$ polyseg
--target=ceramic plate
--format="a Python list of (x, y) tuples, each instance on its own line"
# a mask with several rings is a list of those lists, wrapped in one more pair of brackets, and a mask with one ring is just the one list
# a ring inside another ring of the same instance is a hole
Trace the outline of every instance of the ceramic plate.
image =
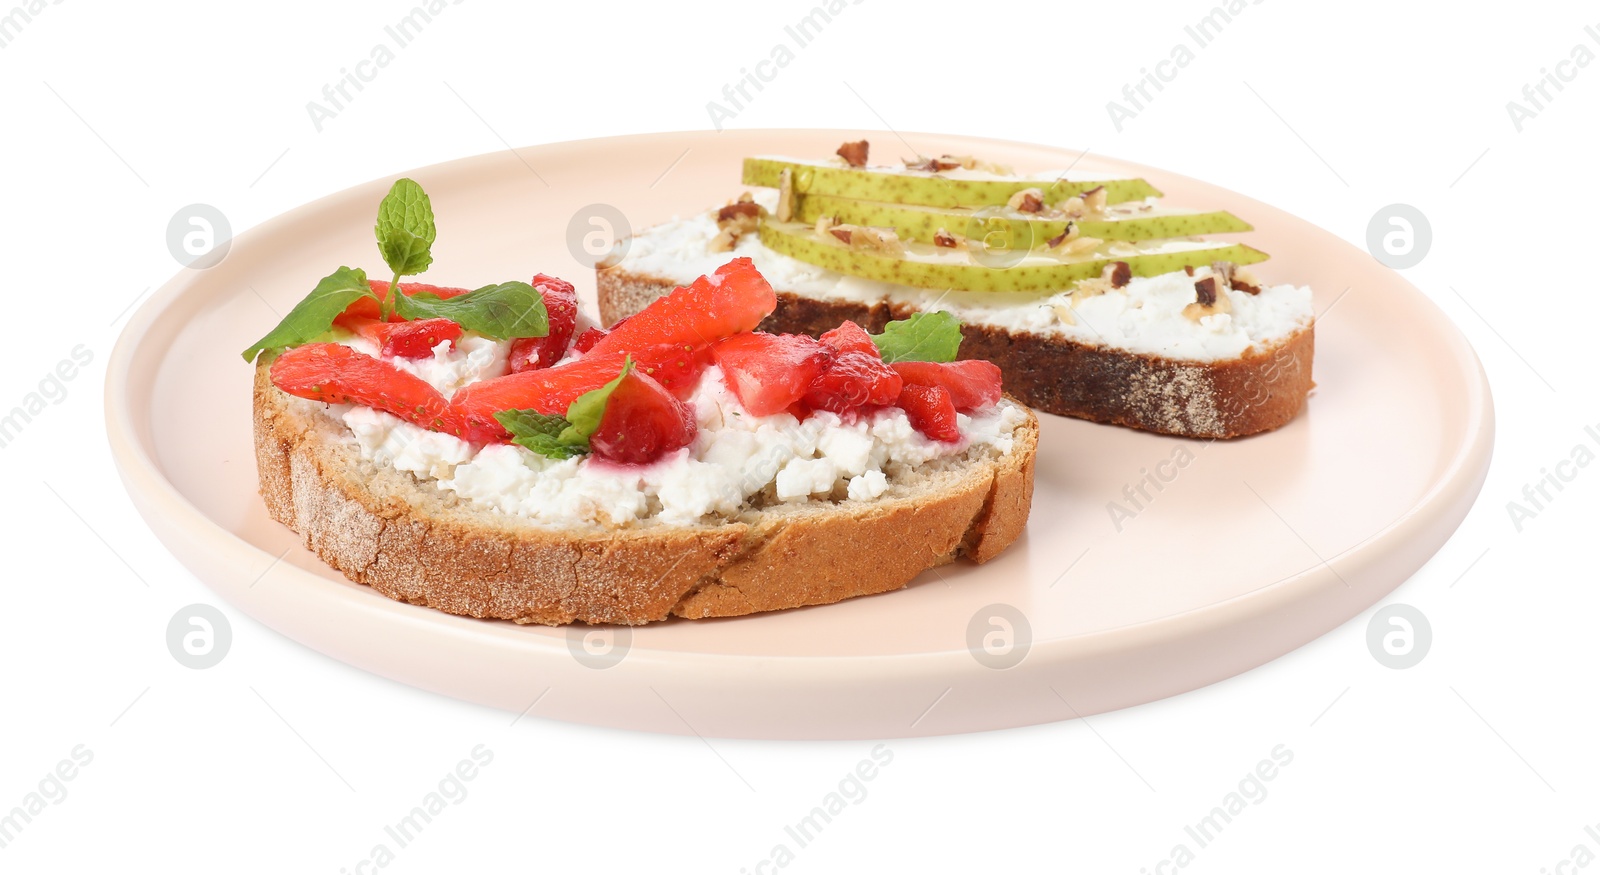
[[(389, 600), (332, 572), (268, 517), (257, 494), (250, 428), (250, 369), (238, 354), (336, 265), (381, 266), (370, 227), (389, 177), (313, 202), (240, 235), (219, 265), (178, 274), (135, 314), (108, 364), (107, 417), (111, 445), (129, 493), (157, 535), (199, 577), (235, 606), (303, 644), (373, 672), (443, 694), (545, 718), (674, 733), (767, 738), (877, 738), (987, 730), (1091, 715), (1191, 690), (1257, 666), (1314, 639), (1367, 608), (1418, 569), (1451, 535), (1477, 495), (1489, 464), (1494, 423), (1488, 385), (1469, 343), (1426, 297), (1364, 252), (1288, 214), (1223, 189), (1148, 167), (1088, 156), (1077, 168), (1145, 176), (1178, 205), (1227, 209), (1255, 224), (1248, 242), (1274, 255), (1257, 274), (1315, 288), (1317, 386), (1304, 413), (1274, 433), (1232, 442), (1187, 441), (1044, 415), (1034, 506), (1027, 533), (1001, 557), (982, 566), (960, 563), (923, 574), (904, 590), (827, 606), (723, 620), (674, 621), (633, 629), (556, 629), (465, 619)], [(544, 271), (574, 280), (593, 314), (593, 275), (573, 254), (568, 234), (606, 233), (583, 208), (610, 204), (635, 228), (705, 209), (739, 193), (740, 158), (752, 154), (828, 155), (845, 139), (890, 139), (881, 132), (807, 130), (674, 133), (561, 143), (471, 158), (409, 172), (432, 194), (441, 233), (427, 281), (471, 287)], [(976, 154), (1026, 170), (1067, 167), (1077, 151), (952, 136), (905, 134), (921, 153)]]

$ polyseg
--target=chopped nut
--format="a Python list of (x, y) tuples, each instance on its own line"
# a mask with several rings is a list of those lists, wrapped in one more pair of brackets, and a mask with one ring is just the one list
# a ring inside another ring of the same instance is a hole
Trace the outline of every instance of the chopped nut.
[(775, 212), (776, 219), (781, 222), (787, 222), (792, 219), (794, 210), (794, 196), (792, 172), (791, 168), (785, 168), (780, 172), (779, 187), (779, 194)]
[(1080, 197), (1075, 196), (1067, 198), (1057, 208), (1067, 216), (1073, 218), (1081, 218), (1086, 214), (1087, 210), (1084, 200)]
[(863, 226), (853, 228), (849, 242), (853, 249), (877, 253), (883, 255), (898, 257), (904, 254), (904, 247), (894, 229)]
[(1072, 308), (1068, 305), (1064, 303), (1058, 303), (1052, 308), (1059, 321), (1067, 325), (1076, 325), (1076, 320)]
[(843, 143), (835, 153), (840, 157), (851, 167), (862, 167), (867, 163), (869, 146), (868, 141), (864, 140)]
[(919, 155), (915, 161), (908, 159), (902, 159), (908, 169), (936, 173), (942, 171), (955, 169), (964, 166), (961, 159), (948, 156), (937, 158), (931, 158)]
[(717, 215), (717, 224), (721, 224), (749, 220), (752, 224), (750, 230), (754, 230), (753, 221), (759, 217), (761, 207), (752, 201), (739, 201), (719, 208)]
[(1260, 285), (1258, 280), (1244, 268), (1232, 262), (1224, 261), (1218, 261), (1211, 265), (1213, 273), (1220, 277), (1227, 288), (1235, 289), (1255, 296), (1260, 293)]
[(960, 242), (957, 237), (941, 227), (937, 231), (934, 235), (933, 242), (935, 246), (943, 248), (959, 248)]
[(1069, 221), (1062, 233), (1052, 238), (1047, 241), (1047, 247), (1051, 249), (1056, 249), (1079, 238), (1080, 232), (1076, 223)]
[(1037, 188), (1030, 188), (1015, 192), (1008, 201), (1007, 207), (1017, 211), (1029, 213), (1039, 213), (1043, 208), (1042, 191)]
[(1071, 297), (1074, 304), (1089, 298), (1102, 295), (1111, 290), (1110, 281), (1103, 275), (1080, 280), (1074, 285)]
[(856, 226), (850, 225), (836, 225), (828, 229), (828, 233), (847, 245), (851, 244), (854, 230)]
[(718, 232), (708, 246), (712, 252), (725, 252), (734, 249), (740, 237), (757, 229), (761, 208), (747, 192), (739, 201), (731, 203), (717, 210), (715, 218)]
[(829, 233), (831, 229), (839, 225), (836, 218), (837, 217), (824, 215), (817, 218), (815, 225), (815, 232), (819, 235)]
[(1092, 213), (1098, 213), (1105, 210), (1108, 200), (1108, 193), (1104, 185), (1094, 188), (1081, 194), (1085, 207)]
[(1186, 274), (1192, 278), (1195, 274), (1195, 269), (1193, 265), (1185, 265), (1184, 270)]
[(1069, 257), (1089, 254), (1096, 250), (1104, 241), (1098, 238), (1088, 237), (1079, 237), (1065, 244), (1062, 250), (1062, 254)]
[(1201, 267), (1192, 274), (1200, 277), (1195, 281), (1196, 301), (1186, 306), (1182, 312), (1185, 317), (1197, 322), (1206, 316), (1231, 312), (1231, 303), (1226, 294), (1227, 287), (1223, 276), (1207, 267)]
[(1131, 269), (1128, 263), (1124, 261), (1116, 261), (1107, 266), (1103, 272), (1102, 277), (1107, 279), (1113, 289), (1119, 289), (1128, 285), (1132, 278)]
[(1261, 291), (1261, 282), (1244, 266), (1235, 266), (1231, 280), (1231, 287), (1251, 295), (1258, 295)]

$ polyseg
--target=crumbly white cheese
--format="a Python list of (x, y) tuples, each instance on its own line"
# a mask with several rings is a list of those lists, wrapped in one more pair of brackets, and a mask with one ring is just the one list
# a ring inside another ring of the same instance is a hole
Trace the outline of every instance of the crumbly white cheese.
[[(448, 398), (457, 390), (470, 383), (503, 375), (508, 372), (509, 344), (468, 331), (453, 343), (447, 340), (435, 346), (431, 357), (412, 359), (397, 357), (385, 359), (400, 369), (420, 377)], [(378, 345), (360, 336), (350, 336), (341, 341), (345, 346), (374, 357), (381, 357)]]
[[(1070, 292), (1050, 295), (929, 290), (859, 278), (820, 268), (767, 249), (754, 233), (742, 236), (732, 252), (712, 252), (708, 245), (718, 231), (709, 211), (649, 228), (626, 241), (620, 268), (685, 284), (738, 256), (748, 256), (775, 288), (819, 299), (871, 304), (889, 301), (916, 307), (948, 310), (964, 321), (1014, 332), (1060, 337), (1081, 343), (1182, 360), (1207, 362), (1236, 358), (1251, 348), (1270, 346), (1308, 325), (1313, 317), (1311, 289), (1290, 285), (1266, 286), (1256, 295), (1228, 289), (1232, 312), (1203, 317), (1198, 323), (1183, 315), (1183, 308), (1197, 299), (1192, 279), (1181, 271), (1148, 278), (1134, 278), (1125, 288), (1072, 303)], [(1057, 305), (1072, 305), (1073, 322), (1059, 318)], [(756, 199), (771, 208), (772, 193), (759, 192)]]
[[(688, 402), (697, 419), (697, 436), (690, 446), (645, 466), (619, 465), (592, 457), (551, 460), (514, 445), (475, 445), (450, 435), (428, 431), (371, 408), (344, 406), (333, 410), (350, 429), (364, 459), (413, 474), (478, 505), (562, 526), (579, 521), (618, 526), (644, 521), (683, 525), (737, 514), (751, 497), (770, 489), (779, 501), (803, 501), (815, 498), (874, 499), (888, 490), (894, 473), (983, 444), (1009, 453), (1016, 427), (1027, 418), (1022, 409), (1006, 402), (958, 421), (965, 439), (958, 443), (932, 442), (914, 429), (903, 411), (891, 408), (848, 419), (821, 410), (802, 420), (786, 413), (762, 417), (750, 416), (725, 384), (720, 369), (710, 367)], [(440, 348), (414, 372), (441, 388), (474, 382), (488, 371), (483, 347), (463, 342), (461, 349)]]

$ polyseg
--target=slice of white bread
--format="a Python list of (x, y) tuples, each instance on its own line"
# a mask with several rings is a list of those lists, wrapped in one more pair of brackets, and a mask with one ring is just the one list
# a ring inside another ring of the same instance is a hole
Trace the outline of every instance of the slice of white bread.
[[(1078, 324), (1070, 330), (1036, 324), (1043, 299), (1036, 295), (937, 292), (857, 279), (812, 266), (764, 248), (754, 234), (743, 235), (732, 252), (710, 252), (718, 227), (701, 214), (647, 229), (628, 241), (618, 262), (597, 269), (598, 304), (602, 320), (607, 326), (638, 311), (710, 264), (734, 255), (752, 257), (778, 293), (778, 309), (759, 327), (774, 332), (819, 334), (850, 319), (872, 333), (921, 309), (950, 309), (963, 319), (961, 357), (990, 360), (1002, 369), (1006, 391), (1039, 411), (1185, 437), (1229, 439), (1279, 428), (1298, 415), (1312, 386), (1314, 339), (1309, 290), (1288, 286), (1267, 287), (1257, 297), (1235, 289), (1225, 292), (1235, 303), (1226, 331), (1172, 317), (1147, 336), (1117, 332), (1078, 309)], [(1248, 333), (1242, 327), (1247, 311), (1256, 318)]]
[(364, 460), (348, 428), (321, 404), (286, 395), (271, 384), (265, 355), (255, 374), (253, 417), (260, 490), (271, 517), (302, 536), (304, 545), (333, 568), (391, 598), (467, 616), (554, 625), (576, 622), (636, 625), (673, 617), (722, 617), (832, 602), (901, 588), (923, 570), (963, 557), (980, 563), (996, 556), (1022, 533), (1031, 506), (1038, 423), (1031, 413), (1016, 429), (1009, 453), (986, 447), (927, 463), (912, 476), (896, 477), (884, 495), (869, 501), (803, 501), (752, 508), (734, 520), (689, 526), (655, 525), (610, 529), (587, 525), (561, 529), (469, 503), (410, 474)]

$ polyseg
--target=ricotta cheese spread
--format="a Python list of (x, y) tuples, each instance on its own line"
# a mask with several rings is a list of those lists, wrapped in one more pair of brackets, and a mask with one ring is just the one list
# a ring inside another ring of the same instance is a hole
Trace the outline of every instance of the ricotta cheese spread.
[[(334, 405), (330, 412), (350, 430), (363, 459), (414, 475), (473, 504), (561, 526), (581, 522), (612, 526), (647, 523), (684, 525), (737, 515), (754, 496), (781, 503), (826, 499), (873, 500), (888, 491), (895, 476), (932, 460), (962, 453), (974, 446), (987, 446), (1002, 454), (1011, 451), (1015, 428), (1028, 418), (1023, 408), (1006, 401), (972, 415), (957, 415), (963, 438), (959, 443), (936, 442), (915, 431), (903, 410), (887, 408), (847, 417), (819, 410), (802, 420), (788, 413), (760, 417), (749, 415), (726, 385), (719, 368), (708, 367), (688, 402), (698, 422), (694, 443), (648, 465), (621, 465), (589, 456), (552, 460), (511, 444), (479, 445), (413, 425), (387, 413), (361, 406)], [(505, 373), (508, 345), (468, 333), (455, 344), (443, 342), (424, 360), (387, 359), (449, 395), (463, 386)], [(359, 337), (343, 343), (376, 357), (378, 349)]]
[[(1287, 284), (1264, 286), (1256, 296), (1234, 289), (1226, 290), (1232, 312), (1206, 316), (1195, 322), (1182, 313), (1196, 299), (1193, 281), (1183, 270), (1148, 278), (1134, 277), (1126, 287), (1074, 302), (1070, 289), (1054, 295), (929, 290), (860, 278), (817, 267), (766, 248), (753, 233), (741, 236), (732, 252), (713, 252), (709, 246), (718, 232), (712, 211), (654, 226), (627, 240), (617, 265), (625, 271), (686, 283), (713, 270), (732, 257), (747, 256), (776, 289), (818, 299), (870, 304), (888, 301), (919, 308), (948, 310), (963, 321), (1018, 333), (1037, 334), (1179, 360), (1207, 362), (1237, 358), (1250, 349), (1273, 345), (1310, 324), (1313, 314), (1311, 289)], [(757, 190), (755, 199), (770, 210), (775, 206), (775, 192)], [(1073, 318), (1069, 323), (1058, 315), (1068, 307)]]

